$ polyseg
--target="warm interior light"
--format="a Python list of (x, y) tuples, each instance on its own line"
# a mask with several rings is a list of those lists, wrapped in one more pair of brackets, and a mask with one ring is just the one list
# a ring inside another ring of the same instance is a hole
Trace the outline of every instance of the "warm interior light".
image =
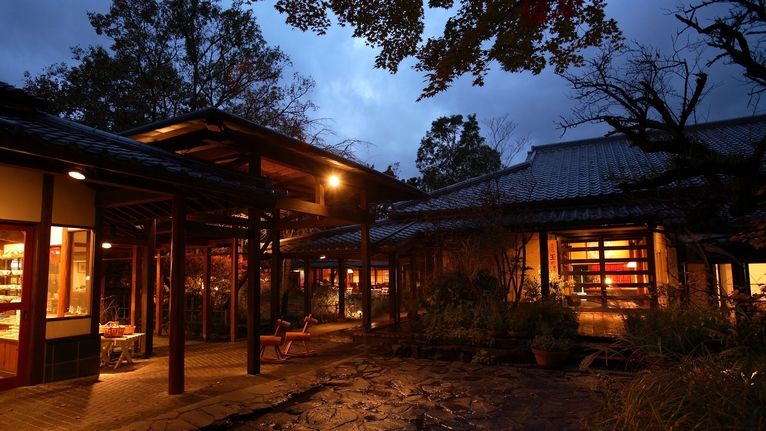
[(350, 274), (353, 274), (353, 269), (349, 269), (346, 271)]
[(605, 280), (607, 285), (611, 285), (612, 283), (612, 279), (610, 278), (606, 278)]
[(627, 268), (637, 268), (637, 262), (633, 261), (627, 263)]
[(78, 169), (73, 169), (68, 172), (69, 176), (73, 178), (78, 180), (82, 180), (86, 178), (82, 170)]
[(338, 177), (333, 175), (333, 176), (330, 177), (329, 182), (330, 186), (335, 187), (337, 187), (339, 184), (339, 179)]
[(324, 255), (322, 255), (318, 258), (322, 260), (326, 258), (326, 256)]
[(112, 244), (108, 242), (104, 242), (103, 244), (102, 242), (102, 248), (107, 249), (108, 249), (112, 248)]

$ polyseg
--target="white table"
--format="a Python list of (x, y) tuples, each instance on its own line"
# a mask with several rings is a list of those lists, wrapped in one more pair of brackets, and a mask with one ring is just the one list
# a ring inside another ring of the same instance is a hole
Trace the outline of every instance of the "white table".
[(133, 360), (131, 350), (136, 341), (140, 341), (141, 337), (145, 335), (144, 333), (133, 333), (135, 334), (125, 335), (122, 337), (113, 338), (101, 337), (101, 363), (106, 366), (110, 366), (110, 355), (116, 344), (121, 350), (120, 355), (114, 367), (116, 370), (124, 361), (129, 364), (133, 364)]

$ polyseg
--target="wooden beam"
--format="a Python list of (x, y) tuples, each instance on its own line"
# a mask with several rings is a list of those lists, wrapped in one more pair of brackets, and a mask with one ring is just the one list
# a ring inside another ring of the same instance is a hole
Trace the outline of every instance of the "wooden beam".
[(316, 220), (298, 220), (294, 221), (280, 220), (278, 227), (279, 230), (302, 229), (329, 227), (334, 227), (359, 224), (357, 222), (349, 221), (333, 218), (323, 218)]
[(159, 194), (127, 189), (116, 189), (114, 190), (104, 191), (96, 193), (95, 200), (95, 206), (102, 208), (111, 208), (129, 205), (142, 204), (169, 200), (172, 196), (165, 194)]
[(248, 219), (246, 218), (229, 216), (220, 214), (200, 213), (194, 214), (187, 214), (187, 220), (190, 221), (214, 224), (220, 224), (241, 227), (248, 227)]
[(304, 184), (317, 181), (313, 175), (305, 175), (300, 177), (289, 180), (274, 184), (273, 184), (272, 188), (275, 190), (282, 190), (295, 185)]
[(275, 208), (278, 209), (300, 212), (308, 214), (339, 219), (362, 224), (366, 222), (370, 223), (374, 221), (372, 217), (368, 214), (363, 212), (351, 212), (344, 209), (308, 202), (290, 198), (282, 198), (277, 201)]

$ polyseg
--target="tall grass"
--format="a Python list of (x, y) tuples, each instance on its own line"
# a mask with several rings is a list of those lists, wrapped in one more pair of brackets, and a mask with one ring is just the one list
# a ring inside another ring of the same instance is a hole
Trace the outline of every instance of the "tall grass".
[(664, 309), (630, 313), (626, 318), (627, 335), (607, 350), (643, 367), (628, 384), (618, 391), (606, 394), (604, 407), (596, 421), (598, 428), (616, 430), (766, 430), (766, 385), (764, 378), (766, 363), (766, 320), (762, 317), (737, 316), (736, 322), (719, 309), (707, 306), (671, 307)]

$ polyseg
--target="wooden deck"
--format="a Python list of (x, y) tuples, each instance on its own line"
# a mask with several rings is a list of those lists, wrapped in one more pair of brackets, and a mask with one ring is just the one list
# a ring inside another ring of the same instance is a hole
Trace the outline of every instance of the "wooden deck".
[(577, 335), (595, 337), (614, 337), (624, 334), (624, 328), (622, 314), (609, 311), (582, 311), (578, 314), (580, 323)]

